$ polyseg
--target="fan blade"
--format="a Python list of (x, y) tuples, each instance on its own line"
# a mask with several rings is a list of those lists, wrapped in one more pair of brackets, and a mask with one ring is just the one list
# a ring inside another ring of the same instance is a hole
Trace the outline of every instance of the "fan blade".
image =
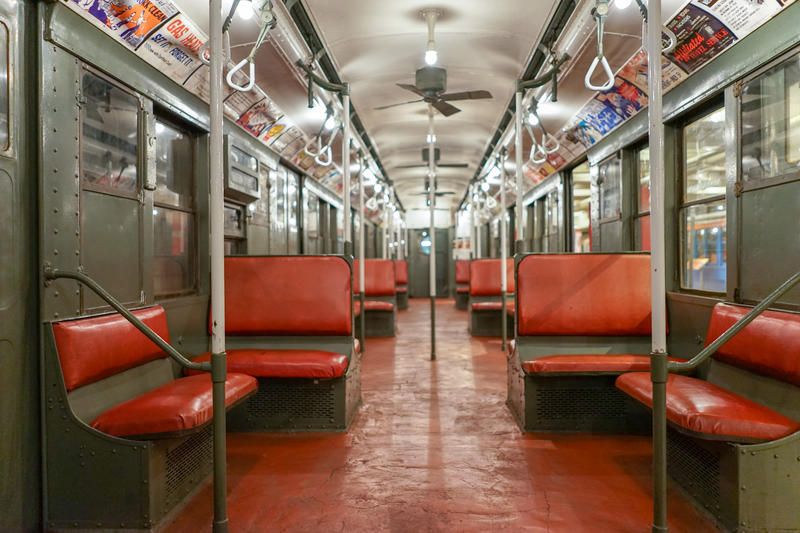
[(470, 100), (490, 99), (494, 96), (488, 91), (480, 90), (478, 91), (468, 91), (443, 94), (440, 98), (440, 100), (447, 101)]
[(425, 101), (422, 99), (418, 100), (410, 101), (405, 102), (392, 104), (378, 107), (374, 108), (374, 110), (383, 110), (392, 108), (409, 104), (419, 103)]
[(415, 85), (406, 84), (402, 84), (398, 83), (397, 86), (406, 90), (407, 90), (424, 98), (424, 93), (418, 89)]
[(446, 102), (438, 100), (434, 102), (433, 101), (432, 106), (443, 115), (447, 117), (451, 116), (461, 111), (460, 109)]

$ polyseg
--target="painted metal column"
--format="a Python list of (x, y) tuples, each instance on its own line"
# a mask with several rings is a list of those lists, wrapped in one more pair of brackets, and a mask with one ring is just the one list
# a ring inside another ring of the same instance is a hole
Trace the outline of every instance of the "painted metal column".
[(500, 166), (500, 198), (501, 210), (500, 217), (501, 279), (501, 316), (502, 338), (501, 348), (505, 354), (507, 342), (507, 319), (506, 304), (507, 282), (507, 219), (506, 196), (506, 165), (507, 153), (504, 148), (499, 160)]
[(435, 157), (434, 128), (434, 121), (433, 108), (429, 103), (428, 107), (429, 121), (428, 141), (429, 181), (429, 194), (430, 212), (429, 235), (431, 243), (429, 261), (429, 283), (431, 326), (431, 352), (430, 357), (432, 361), (436, 360), (436, 341), (435, 324), (436, 312), (435, 308), (436, 292), (436, 249), (435, 226), (435, 182), (436, 178)]
[(211, 311), (213, 319), (211, 345), (212, 350), (211, 365), (213, 416), (213, 437), (214, 505), (213, 533), (226, 533), (228, 529), (227, 502), (226, 435), (225, 388), (226, 380), (225, 323), (224, 251), (223, 126), (223, 71), (224, 65), (222, 24), (222, 0), (210, 0), (210, 84), (210, 147), (209, 151), (210, 181), (210, 199)]
[(474, 185), (470, 185), (468, 190), (470, 210), (470, 234), (471, 258), (474, 259), (476, 258), (477, 245), (476, 240), (476, 213), (475, 215)]
[(649, 124), (651, 211), (651, 269), (652, 343), (651, 376), (653, 388), (653, 488), (654, 502), (652, 532), (659, 533), (668, 531), (667, 516), (667, 458), (666, 389), (667, 373), (665, 256), (664, 157), (664, 135), (662, 99), (662, 72), (661, 55), (662, 17), (661, 0), (649, 0), (648, 7), (647, 38), (648, 64)]
[(351, 193), (350, 144), (351, 135), (350, 126), (350, 100), (349, 87), (346, 83), (343, 93), (343, 109), (344, 107), (343, 126), (342, 157), (343, 185), (344, 231), (344, 254), (347, 256), (353, 256), (352, 230), (351, 207)]
[(365, 293), (364, 289), (365, 285), (365, 227), (366, 223), (365, 212), (365, 198), (364, 183), (365, 161), (361, 153), (359, 151), (359, 174), (358, 178), (359, 188), (359, 249), (358, 253), (359, 257), (359, 266), (357, 274), (359, 282), (359, 299), (361, 312), (359, 316), (359, 322), (360, 331), (359, 340), (361, 345), (362, 355), (365, 350)]
[(515, 213), (515, 227), (516, 231), (515, 252), (519, 254), (524, 252), (524, 229), (525, 219), (523, 215), (523, 154), (523, 112), (522, 108), (523, 98), (523, 92), (517, 87), (515, 98), (516, 105), (515, 122), (515, 145), (516, 187), (517, 191)]

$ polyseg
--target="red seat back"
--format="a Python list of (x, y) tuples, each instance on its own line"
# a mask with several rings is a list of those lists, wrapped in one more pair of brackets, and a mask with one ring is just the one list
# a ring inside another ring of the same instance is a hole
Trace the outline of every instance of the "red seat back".
[[(376, 259), (365, 259), (365, 284), (366, 288), (365, 293), (366, 296), (391, 296), (395, 295), (395, 268), (394, 261), (390, 260)], [(354, 277), (355, 293), (360, 292), (359, 277), (358, 272), (359, 264), (359, 260), (354, 260)]]
[(307, 335), (335, 336), (352, 334), (352, 316), (351, 269), (345, 258), (333, 256), (294, 256), (252, 257), (238, 256), (225, 258), (225, 328), (227, 334), (240, 336)]
[(455, 263), (455, 280), (457, 284), (468, 284), (470, 281), (470, 261), (464, 260), (457, 260)]
[[(67, 391), (73, 390), (154, 360), (166, 357), (164, 352), (122, 316), (116, 313), (60, 322), (53, 324), (54, 337)], [(160, 305), (132, 312), (135, 316), (144, 322), (166, 341), (170, 341), (165, 311)]]
[[(395, 279), (396, 285), (408, 285), (408, 265), (406, 260), (395, 260)], [(366, 271), (365, 274), (366, 277)]]
[(519, 264), (517, 273), (518, 293), (517, 297), (518, 331), (520, 335), (649, 336), (651, 329), (650, 258), (648, 254), (536, 254), (524, 257)]
[[(497, 296), (501, 295), (501, 259), (479, 259), (470, 262), (470, 272), (469, 279), (471, 296)], [(507, 279), (507, 292), (512, 294), (515, 290), (514, 275), (514, 266), (513, 259), (506, 259)]]
[[(767, 310), (725, 344), (715, 353), (714, 358), (729, 364), (769, 377), (800, 386), (800, 315), (786, 312)], [(714, 307), (706, 338), (706, 345), (710, 344), (752, 309), (723, 303), (718, 303)]]

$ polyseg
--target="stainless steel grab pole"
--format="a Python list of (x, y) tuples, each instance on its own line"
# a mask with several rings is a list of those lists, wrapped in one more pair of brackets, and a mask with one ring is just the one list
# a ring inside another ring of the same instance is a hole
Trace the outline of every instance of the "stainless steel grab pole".
[(654, 502), (652, 532), (668, 532), (667, 513), (667, 454), (666, 393), (667, 371), (665, 253), (664, 158), (664, 136), (662, 90), (661, 37), (662, 17), (661, 0), (649, 0), (648, 7), (647, 40), (646, 45), (648, 56), (649, 131), (651, 207), (651, 273), (652, 339), (651, 377), (653, 389), (653, 492)]
[(429, 118), (428, 146), (429, 172), (429, 194), (430, 212), (429, 235), (431, 244), (430, 248), (429, 265), (429, 284), (431, 324), (431, 352), (430, 357), (432, 361), (436, 360), (436, 335), (435, 331), (436, 313), (435, 307), (436, 293), (436, 250), (435, 227), (435, 184), (436, 176), (435, 159), (434, 122), (433, 107), (429, 104), (428, 108)]
[(523, 215), (523, 143), (523, 120), (524, 120), (522, 107), (523, 99), (523, 92), (517, 88), (515, 95), (516, 108), (515, 121), (515, 145), (516, 187), (517, 191), (515, 213), (515, 228), (516, 232), (515, 247), (515, 253), (524, 253), (524, 229), (525, 219)]
[(364, 289), (365, 285), (365, 226), (366, 222), (365, 213), (365, 197), (364, 184), (365, 160), (359, 152), (359, 249), (358, 253), (359, 257), (359, 266), (357, 274), (359, 282), (359, 299), (361, 311), (359, 315), (359, 337), (362, 354), (365, 352), (365, 293)]
[(502, 340), (501, 347), (504, 353), (506, 352), (507, 338), (507, 321), (506, 304), (507, 282), (507, 226), (506, 195), (506, 171), (505, 167), (507, 155), (504, 148), (499, 160), (500, 164), (500, 201), (501, 207), (499, 224), (500, 222), (501, 272), (501, 316)]
[(344, 254), (348, 256), (353, 256), (352, 231), (351, 200), (351, 193), (350, 144), (351, 135), (350, 126), (350, 101), (349, 88), (346, 84), (343, 93), (343, 102), (344, 114), (342, 122), (343, 126), (342, 155), (343, 188), (344, 232)]
[(228, 529), (227, 502), (226, 435), (225, 392), (226, 373), (225, 334), (224, 239), (223, 138), (223, 70), (224, 66), (222, 20), (222, 0), (210, 0), (210, 21), (209, 25), (211, 57), (210, 62), (210, 146), (209, 150), (210, 186), (210, 213), (211, 297), (212, 329), (211, 345), (213, 417), (213, 436), (214, 506), (213, 533), (226, 533)]

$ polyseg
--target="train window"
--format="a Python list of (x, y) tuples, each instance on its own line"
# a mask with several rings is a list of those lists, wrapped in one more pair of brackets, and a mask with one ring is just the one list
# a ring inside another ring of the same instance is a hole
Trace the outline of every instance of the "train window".
[(305, 204), (304, 209), (305, 222), (304, 225), (304, 249), (306, 254), (317, 254), (322, 252), (320, 245), (320, 200), (316, 194), (315, 194), (307, 188), (304, 191)]
[(298, 234), (299, 216), (299, 179), (297, 175), (293, 173), (287, 173), (287, 182), (288, 180), (287, 190), (288, 226), (289, 254), (299, 254), (299, 238)]
[(553, 252), (561, 251), (560, 227), (561, 225), (561, 204), (558, 189), (554, 189), (548, 193), (544, 199), (545, 203), (545, 208), (544, 245), (544, 251)]
[(744, 85), (741, 94), (741, 107), (742, 173), (744, 181), (782, 177), (797, 177), (800, 173), (800, 55), (796, 55), (790, 59), (781, 63)]
[(10, 125), (9, 121), (10, 111), (9, 107), (10, 103), (9, 86), (9, 66), (10, 62), (9, 51), (9, 35), (7, 26), (3, 23), (0, 23), (0, 57), (3, 57), (0, 61), (0, 151), (9, 149)]
[(681, 250), (681, 288), (709, 292), (724, 292), (726, 288), (726, 261), (725, 152), (724, 140), (725, 118), (724, 108), (720, 108), (684, 126), (682, 132), (683, 178), (683, 191), (680, 218), (681, 230), (680, 234)]
[(573, 252), (587, 252), (591, 250), (590, 227), (591, 180), (588, 162), (582, 164), (571, 171), (572, 183), (572, 213), (573, 247)]
[(651, 247), (650, 244), (650, 174), (650, 160), (649, 147), (645, 146), (636, 151), (636, 173), (637, 195), (637, 208), (634, 216), (635, 220), (634, 230), (635, 234), (635, 249), (649, 251)]
[(157, 185), (154, 197), (154, 260), (153, 271), (154, 293), (157, 298), (182, 295), (193, 292), (196, 286), (196, 249), (194, 199), (194, 169), (195, 139), (193, 134), (162, 120), (156, 120), (156, 163)]
[(133, 95), (93, 73), (85, 71), (82, 82), (82, 126), (81, 159), (83, 187), (128, 196), (135, 196), (137, 192), (137, 174), (139, 115), (139, 100)]
[(600, 216), (601, 220), (619, 219), (621, 216), (621, 160), (619, 156), (615, 155), (599, 164), (598, 169), (598, 183), (600, 195), (600, 201), (601, 211)]

